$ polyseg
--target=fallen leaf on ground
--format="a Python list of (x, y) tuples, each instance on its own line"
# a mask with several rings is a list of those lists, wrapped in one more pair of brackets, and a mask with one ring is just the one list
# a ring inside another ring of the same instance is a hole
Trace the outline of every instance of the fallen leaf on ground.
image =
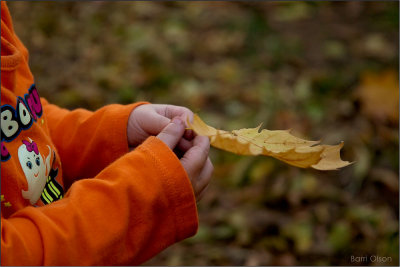
[(346, 161), (342, 161), (340, 157), (340, 151), (343, 146), (343, 142), (337, 145), (318, 145), (320, 141), (309, 141), (298, 138), (290, 134), (290, 130), (278, 130), (272, 131), (264, 129), (260, 131), (261, 124), (255, 128), (248, 128), (230, 131), (216, 129), (204, 123), (196, 113), (191, 124), (188, 120), (188, 125), (196, 134), (206, 136), (210, 138), (210, 144), (214, 147), (240, 155), (260, 155), (271, 156), (296, 167), (305, 168), (309, 167), (320, 170), (333, 170), (347, 166), (352, 163)]
[(399, 116), (399, 84), (397, 71), (392, 70), (388, 70), (380, 73), (366, 72), (361, 76), (361, 82), (357, 89), (357, 93), (362, 103), (362, 111), (369, 117), (382, 120), (389, 120), (398, 124)]

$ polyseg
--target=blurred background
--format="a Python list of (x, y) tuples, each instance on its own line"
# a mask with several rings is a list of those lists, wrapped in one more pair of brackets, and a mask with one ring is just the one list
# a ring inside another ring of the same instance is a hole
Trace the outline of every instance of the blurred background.
[[(210, 125), (227, 130), (254, 127), (263, 122), (264, 127), (271, 130), (291, 128), (296, 136), (333, 145), (343, 141), (342, 158), (356, 163), (341, 170), (325, 172), (295, 168), (271, 158), (238, 156), (215, 149), (210, 152), (216, 171), (207, 194), (198, 205), (200, 225), (197, 235), (167, 249), (145, 265), (399, 265), (399, 97), (398, 76), (399, 2), (249, 2), (61, 2), (8, 2), (17, 33), (30, 51), (30, 64), (40, 93), (50, 101), (66, 108), (82, 107), (93, 110), (110, 103), (129, 103), (142, 100), (186, 106), (199, 114)], [(368, 261), (351, 262), (352, 257), (368, 256)], [(369, 256), (387, 257), (374, 262)]]

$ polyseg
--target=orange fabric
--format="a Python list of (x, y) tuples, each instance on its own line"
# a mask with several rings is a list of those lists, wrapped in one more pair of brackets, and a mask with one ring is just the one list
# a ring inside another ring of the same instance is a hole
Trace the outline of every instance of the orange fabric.
[(165, 144), (153, 136), (129, 153), (126, 134), (127, 120), (133, 108), (144, 103), (138, 103), (126, 106), (110, 105), (93, 112), (81, 109), (69, 111), (48, 103), (45, 99), (40, 98), (28, 65), (28, 52), (14, 33), (10, 16), (6, 5), (2, 0), (1, 5), (1, 218), (1, 265), (111, 265), (140, 264), (170, 245), (196, 233), (198, 223), (195, 199), (190, 182), (178, 158)]

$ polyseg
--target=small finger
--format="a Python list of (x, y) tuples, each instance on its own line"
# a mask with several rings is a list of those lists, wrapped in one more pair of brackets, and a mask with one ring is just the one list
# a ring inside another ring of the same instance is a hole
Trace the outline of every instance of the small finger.
[(207, 137), (203, 136), (196, 136), (193, 140), (193, 145), (184, 155), (181, 160), (183, 165), (187, 166), (186, 172), (187, 171), (188, 172), (190, 177), (197, 177), (197, 176), (203, 168), (204, 165), (208, 157), (208, 155), (210, 147), (209, 139)]
[(209, 183), (211, 179), (214, 168), (212, 163), (209, 157), (208, 157), (204, 166), (195, 182), (196, 191), (199, 194), (206, 188)]
[(196, 197), (196, 201), (199, 202), (204, 196), (209, 187), (209, 184), (207, 184), (207, 185)]
[(190, 122), (191, 121), (193, 120), (193, 112), (189, 109), (185, 107), (173, 105), (157, 105), (156, 108), (157, 112), (166, 117), (171, 119), (179, 116), (185, 123), (188, 118)]
[(157, 136), (160, 140), (164, 142), (169, 148), (173, 150), (180, 140), (184, 132), (184, 125), (181, 119), (179, 118), (174, 118)]
[(177, 147), (180, 151), (184, 153), (190, 149), (193, 145), (193, 142), (189, 140), (188, 140), (183, 136), (179, 142), (177, 146)]
[(195, 137), (194, 132), (193, 130), (189, 129), (185, 129), (184, 138), (188, 140), (191, 140)]
[(155, 112), (154, 113), (150, 113), (148, 114), (152, 117), (148, 117), (144, 120), (140, 119), (143, 121), (141, 123), (148, 133), (152, 135), (156, 135), (160, 133), (171, 121), (170, 119), (163, 116)]

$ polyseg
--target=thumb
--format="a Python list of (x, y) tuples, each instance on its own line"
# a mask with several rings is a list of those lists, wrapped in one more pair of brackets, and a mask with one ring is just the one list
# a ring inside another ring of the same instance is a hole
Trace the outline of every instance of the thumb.
[(164, 142), (172, 151), (178, 143), (182, 137), (185, 131), (185, 126), (183, 122), (180, 118), (176, 117), (156, 136), (160, 139), (160, 140)]

